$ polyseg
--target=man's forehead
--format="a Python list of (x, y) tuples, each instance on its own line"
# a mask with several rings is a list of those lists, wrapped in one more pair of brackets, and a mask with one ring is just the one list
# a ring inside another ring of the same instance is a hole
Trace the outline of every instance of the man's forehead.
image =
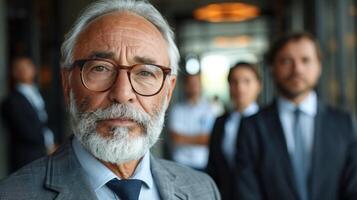
[(283, 49), (289, 46), (292, 47), (298, 48), (302, 46), (311, 46), (315, 48), (314, 42), (307, 38), (298, 38), (300, 39), (296, 39), (288, 41), (283, 47), (282, 49)]
[(148, 48), (152, 48), (156, 50), (156, 54), (162, 53), (167, 54), (167, 44), (161, 33), (159, 31), (151, 22), (140, 16), (127, 11), (125, 12), (115, 12), (106, 14), (96, 19), (89, 23), (79, 36), (74, 51), (74, 57), (98, 57), (111, 58), (121, 52), (125, 51), (129, 52), (133, 55), (140, 53), (141, 56), (150, 58), (155, 51), (148, 51)]
[(281, 47), (276, 56), (281, 56), (286, 54), (301, 55), (299, 54), (307, 55), (305, 54), (310, 55), (311, 53), (315, 53), (316, 55), (316, 47), (312, 41), (306, 38), (300, 38), (302, 39), (291, 40)]
[(90, 22), (83, 31), (84, 33), (89, 32), (100, 32), (104, 34), (107, 33), (111, 33), (115, 32), (119, 33), (123, 33), (131, 31), (131, 32), (135, 32), (144, 36), (153, 35), (157, 38), (163, 39), (163, 38), (159, 30), (150, 22), (143, 17), (131, 12), (126, 11), (124, 12), (116, 12), (108, 13), (97, 18)]

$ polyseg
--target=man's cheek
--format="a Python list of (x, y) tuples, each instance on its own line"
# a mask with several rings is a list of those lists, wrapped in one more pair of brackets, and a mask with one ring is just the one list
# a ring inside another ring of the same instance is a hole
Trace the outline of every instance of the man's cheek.
[(88, 96), (86, 96), (84, 97), (77, 102), (78, 108), (80, 112), (82, 112), (95, 111), (91, 109), (90, 101), (90, 97)]

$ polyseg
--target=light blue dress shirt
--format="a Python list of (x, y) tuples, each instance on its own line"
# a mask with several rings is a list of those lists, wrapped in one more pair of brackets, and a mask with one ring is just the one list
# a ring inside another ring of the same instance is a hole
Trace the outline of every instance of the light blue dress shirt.
[[(205, 99), (201, 98), (196, 104), (193, 104), (186, 101), (186, 102), (175, 104), (172, 108), (169, 114), (169, 129), (178, 133), (189, 136), (194, 136), (200, 134), (210, 134), (212, 128), (214, 123), (215, 117), (214, 113), (210, 104)], [(203, 169), (205, 168), (207, 164), (209, 151), (208, 146), (204, 145), (188, 145), (175, 145), (173, 152), (173, 159), (177, 162), (194, 168)]]
[(295, 147), (293, 131), (294, 117), (294, 111), (298, 106), (301, 111), (300, 121), (302, 125), (301, 127), (303, 135), (303, 139), (310, 162), (312, 153), (314, 137), (314, 131), (315, 117), (317, 113), (317, 96), (315, 92), (311, 92), (299, 105), (296, 105), (290, 101), (282, 97), (279, 97), (277, 102), (278, 104), (278, 109), (280, 120), (281, 121), (284, 134), (287, 146), (288, 152), (291, 158), (295, 152)]
[[(76, 137), (73, 138), (72, 144), (75, 154), (86, 174), (90, 186), (97, 196), (98, 199), (103, 200), (111, 200), (118, 199), (120, 198), (106, 186), (107, 182), (114, 178), (120, 179), (109, 169), (102, 163), (86, 150), (82, 146)], [(150, 152), (148, 151), (141, 160), (138, 165), (133, 174), (132, 179), (138, 179), (144, 182), (140, 191), (139, 200), (158, 200), (160, 199), (158, 190), (156, 185), (155, 185), (151, 171), (150, 162)]]
[(236, 165), (234, 165), (236, 149), (236, 139), (237, 141), (239, 127), (242, 116), (246, 117), (250, 116), (254, 114), (259, 110), (259, 106), (255, 102), (251, 104), (241, 113), (237, 112), (232, 112), (228, 118), (225, 124), (224, 129), (224, 134), (222, 148), (224, 154), (231, 168), (232, 166), (232, 168)]

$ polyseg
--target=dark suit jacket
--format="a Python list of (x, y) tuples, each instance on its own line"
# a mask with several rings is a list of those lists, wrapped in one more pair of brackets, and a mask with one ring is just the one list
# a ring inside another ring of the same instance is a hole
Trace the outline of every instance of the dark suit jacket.
[(209, 148), (210, 154), (209, 152), (209, 157), (207, 167), (207, 172), (213, 179), (215, 181), (220, 192), (223, 200), (233, 200), (233, 192), (235, 188), (235, 179), (233, 170), (229, 166), (225, 156), (223, 152), (222, 147), (224, 135), (224, 130), (225, 124), (228, 118), (230, 113), (227, 113), (217, 118), (215, 122), (212, 130)]
[[(74, 153), (71, 142), (67, 142), (52, 155), (35, 161), (21, 169), (0, 183), (0, 200), (26, 200), (30, 199), (43, 200), (57, 199), (58, 200), (88, 200), (97, 199), (95, 192), (91, 189), (78, 160)], [(187, 167), (181, 166), (172, 162), (151, 157), (151, 167), (153, 178), (157, 187), (162, 200), (220, 200), (219, 192), (212, 179), (207, 175), (201, 172), (196, 171)]]
[(4, 101), (2, 105), (1, 112), (3, 120), (5, 124), (9, 131), (9, 148), (8, 152), (9, 152), (10, 171), (14, 171), (18, 169), (28, 163), (45, 155), (46, 155), (46, 151), (44, 143), (43, 133), (43, 129), (45, 125), (43, 122), (41, 122), (36, 111), (33, 107), (31, 103), (21, 93), (16, 90), (14, 90)]
[[(237, 176), (238, 184), (237, 189), (238, 195), (237, 199), (248, 200), (298, 200), (292, 166), (288, 152), (282, 127), (279, 117), (276, 102), (274, 104), (264, 109), (254, 116), (242, 121), (238, 138), (237, 153)], [(320, 102), (318, 104), (318, 111), (315, 120), (315, 131), (311, 170), (309, 180), (309, 200), (357, 200), (357, 154), (356, 137), (350, 115), (346, 113), (325, 105)]]

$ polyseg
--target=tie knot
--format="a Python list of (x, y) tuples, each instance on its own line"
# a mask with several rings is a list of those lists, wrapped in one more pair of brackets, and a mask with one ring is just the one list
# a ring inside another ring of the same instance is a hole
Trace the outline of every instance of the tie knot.
[(106, 184), (108, 188), (110, 188), (120, 199), (125, 200), (138, 200), (140, 192), (141, 187), (142, 185), (142, 181), (137, 179), (129, 179), (119, 180), (115, 178), (111, 180)]
[(296, 107), (294, 111), (294, 115), (295, 117), (299, 117), (302, 113), (302, 110), (298, 107)]

